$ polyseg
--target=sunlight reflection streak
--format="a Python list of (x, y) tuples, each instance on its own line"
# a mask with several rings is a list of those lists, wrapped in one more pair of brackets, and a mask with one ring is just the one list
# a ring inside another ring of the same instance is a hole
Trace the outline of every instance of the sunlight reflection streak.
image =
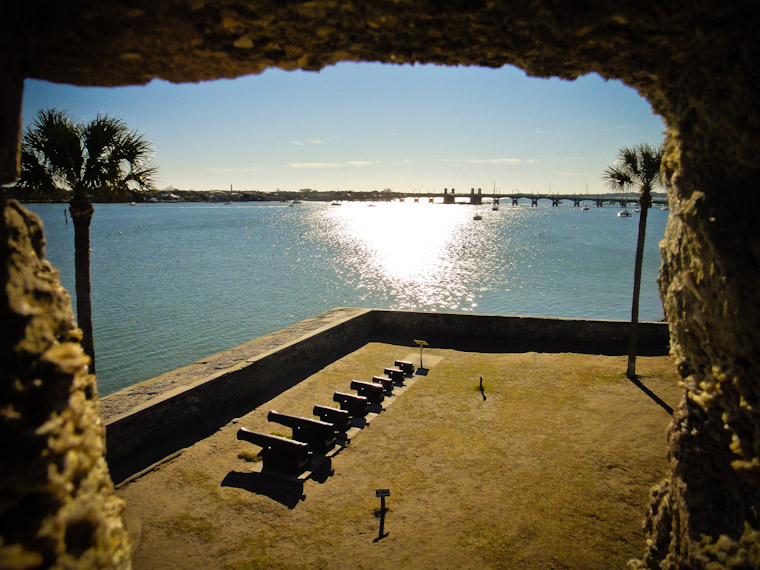
[(476, 261), (472, 260), (470, 248), (486, 249), (472, 234), (472, 210), (465, 206), (447, 206), (423, 204), (388, 203), (370, 207), (365, 203), (351, 203), (330, 211), (339, 243), (335, 245), (343, 249), (349, 244), (353, 254), (349, 264), (358, 269), (356, 286), (386, 297), (395, 308), (410, 309), (422, 306), (443, 310), (472, 310), (477, 306), (469, 277), (477, 272)]

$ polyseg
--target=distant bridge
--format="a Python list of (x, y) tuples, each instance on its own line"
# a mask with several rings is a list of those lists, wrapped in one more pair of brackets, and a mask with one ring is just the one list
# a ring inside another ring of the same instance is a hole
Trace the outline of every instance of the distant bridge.
[[(469, 193), (456, 193), (454, 189), (444, 189), (444, 193), (394, 193), (399, 199), (414, 198), (443, 198), (443, 202), (451, 204), (464, 200), (471, 204), (476, 205), (482, 204), (483, 199), (488, 199), (501, 201), (509, 201), (513, 205), (519, 205), (521, 199), (525, 204), (527, 200), (532, 206), (537, 206), (540, 200), (550, 201), (552, 206), (559, 206), (563, 201), (572, 202), (575, 207), (586, 205), (592, 205), (599, 207), (606, 205), (616, 205), (625, 206), (639, 203), (638, 196), (634, 195), (615, 196), (610, 194), (563, 194), (514, 192), (504, 193), (493, 192), (483, 193), (481, 189), (476, 190), (472, 188)], [(668, 204), (667, 198), (663, 196), (652, 196), (652, 204), (664, 205)]]
[[(471, 188), (469, 192), (457, 192), (453, 189), (444, 188), (443, 192), (342, 191), (279, 192), (267, 193), (265, 199), (291, 200), (296, 198), (309, 201), (384, 201), (413, 199), (417, 201), (424, 199), (431, 201), (442, 198), (444, 204), (465, 203), (476, 205), (482, 204), (484, 200), (497, 200), (502, 203), (509, 203), (516, 205), (528, 203), (532, 206), (538, 206), (540, 201), (550, 202), (552, 206), (558, 206), (564, 202), (571, 202), (575, 207), (590, 206), (618, 205), (622, 207), (638, 203), (638, 195), (631, 193), (618, 196), (611, 194), (590, 194), (586, 193), (572, 194), (532, 193), (515, 191), (503, 193), (495, 192), (484, 192), (480, 189)], [(657, 205), (668, 205), (667, 197), (661, 195), (653, 195), (652, 202)]]

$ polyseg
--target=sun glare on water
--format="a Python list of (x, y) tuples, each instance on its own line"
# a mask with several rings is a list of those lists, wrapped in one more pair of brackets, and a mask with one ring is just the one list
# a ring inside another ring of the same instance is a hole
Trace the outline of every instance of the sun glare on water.
[(462, 292), (460, 282), (454, 277), (457, 272), (456, 261), (456, 237), (464, 225), (472, 222), (472, 214), (468, 207), (443, 207), (437, 203), (345, 203), (340, 207), (332, 207), (331, 215), (343, 243), (352, 243), (355, 255), (361, 257), (358, 261), (359, 273), (357, 287), (373, 291), (389, 288), (400, 301), (400, 308), (410, 308), (416, 304), (449, 309), (459, 308)]

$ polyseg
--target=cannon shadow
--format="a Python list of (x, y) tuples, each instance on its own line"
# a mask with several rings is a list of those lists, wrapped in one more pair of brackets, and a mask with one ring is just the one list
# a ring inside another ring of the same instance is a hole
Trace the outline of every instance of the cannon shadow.
[(304, 481), (293, 478), (286, 478), (278, 474), (265, 471), (259, 472), (251, 472), (245, 473), (232, 471), (226, 475), (221, 484), (222, 487), (233, 487), (242, 489), (256, 494), (263, 495), (284, 505), (290, 509), (294, 509), (300, 501), (306, 499), (303, 493)]
[(286, 506), (290, 509), (294, 509), (300, 502), (306, 499), (304, 492), (304, 481), (313, 480), (321, 484), (334, 474), (331, 458), (319, 455), (312, 458), (311, 471), (308, 477), (297, 477), (269, 469), (264, 469), (258, 472), (244, 472), (232, 471), (225, 476), (221, 483), (221, 487), (234, 487), (265, 496)]

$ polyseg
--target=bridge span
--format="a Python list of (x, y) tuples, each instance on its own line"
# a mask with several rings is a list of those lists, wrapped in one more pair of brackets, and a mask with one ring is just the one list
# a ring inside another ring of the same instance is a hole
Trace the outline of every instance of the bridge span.
[[(521, 192), (517, 190), (501, 193), (472, 188), (468, 191), (458, 192), (453, 188), (444, 188), (443, 192), (435, 191), (394, 192), (389, 189), (382, 191), (278, 191), (265, 194), (266, 198), (258, 198), (283, 201), (297, 199), (304, 201), (385, 201), (415, 199), (413, 200), (441, 201), (445, 204), (464, 203), (479, 205), (485, 200), (498, 201), (503, 204), (510, 203), (514, 205), (527, 204), (538, 206), (540, 202), (549, 202), (553, 206), (558, 206), (563, 203), (572, 203), (574, 207), (617, 205), (623, 207), (639, 203), (637, 193), (617, 194), (592, 194), (586, 193), (568, 194)], [(653, 194), (652, 199), (654, 205), (668, 205), (666, 196), (662, 194)]]
[[(558, 206), (563, 202), (572, 202), (573, 206), (578, 207), (586, 205), (600, 207), (607, 205), (618, 205), (622, 207), (639, 203), (638, 196), (634, 194), (629, 194), (622, 196), (618, 196), (611, 194), (564, 194), (516, 192), (500, 193), (489, 192), (483, 193), (481, 189), (470, 188), (469, 193), (456, 193), (455, 189), (444, 188), (443, 193), (401, 193), (402, 198), (443, 198), (443, 203), (450, 204), (465, 201), (470, 204), (477, 205), (481, 204), (485, 198), (494, 201), (505, 202), (509, 201), (513, 205), (529, 202), (531, 206), (537, 206), (540, 201), (550, 201), (552, 206)], [(652, 196), (652, 204), (667, 205), (668, 201), (665, 196)]]

